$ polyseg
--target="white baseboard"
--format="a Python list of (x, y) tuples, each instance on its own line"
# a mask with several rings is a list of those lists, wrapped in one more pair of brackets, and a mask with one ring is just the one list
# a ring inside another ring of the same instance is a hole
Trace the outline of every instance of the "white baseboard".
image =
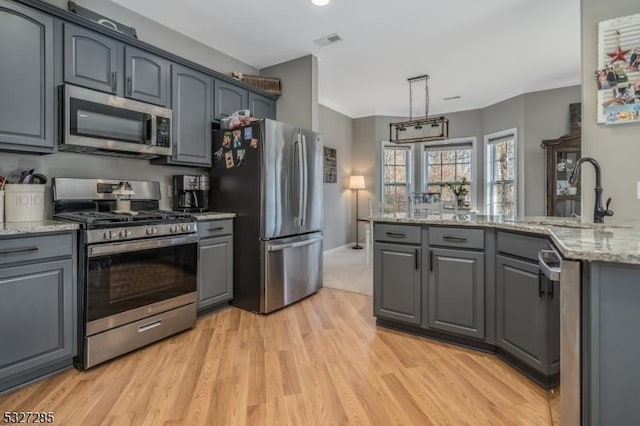
[(323, 254), (328, 254), (335, 251), (349, 247), (353, 245), (355, 243), (348, 243), (348, 244), (340, 246), (327, 250), (323, 251)]
[[(335, 251), (337, 251), (345, 248), (349, 248), (356, 244), (355, 242), (351, 242), (347, 244), (327, 250), (323, 251), (323, 255), (325, 254), (329, 254)], [(364, 247), (366, 246), (366, 243), (362, 241), (359, 244)]]

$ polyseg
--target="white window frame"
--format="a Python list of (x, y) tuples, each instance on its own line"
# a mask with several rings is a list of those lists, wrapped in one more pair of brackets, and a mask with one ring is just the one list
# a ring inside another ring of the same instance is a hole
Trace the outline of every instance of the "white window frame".
[(426, 192), (428, 184), (427, 165), (428, 167), (427, 153), (426, 148), (451, 145), (471, 145), (471, 158), (470, 162), (471, 166), (471, 188), (470, 207), (472, 210), (476, 210), (478, 205), (478, 195), (479, 165), (477, 159), (477, 137), (463, 137), (461, 138), (455, 138), (442, 141), (425, 142), (420, 145), (421, 155), (421, 165), (420, 169), (422, 190)]
[(387, 141), (382, 141), (379, 153), (380, 157), (379, 166), (379, 174), (380, 190), (378, 200), (382, 206), (384, 203), (384, 190), (385, 186), (384, 181), (384, 150), (386, 147), (407, 149), (408, 153), (408, 157), (406, 162), (407, 178), (407, 194), (406, 205), (409, 210), (409, 195), (413, 190), (413, 150), (411, 144), (398, 144)]
[(491, 183), (490, 176), (492, 173), (492, 157), (490, 154), (491, 141), (504, 138), (513, 137), (514, 141), (514, 152), (515, 166), (514, 177), (515, 205), (514, 216), (518, 218), (523, 209), (522, 201), (523, 183), (521, 178), (523, 165), (520, 155), (518, 129), (514, 128), (505, 130), (485, 135), (484, 136), (484, 180), (485, 184), (484, 203), (484, 214), (490, 214), (491, 210)]

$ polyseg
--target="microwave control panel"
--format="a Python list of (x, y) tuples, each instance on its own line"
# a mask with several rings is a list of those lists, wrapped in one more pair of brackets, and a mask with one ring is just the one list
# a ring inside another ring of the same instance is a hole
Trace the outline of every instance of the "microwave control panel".
[(156, 145), (160, 147), (170, 147), (170, 119), (165, 117), (156, 117), (156, 123), (157, 127), (156, 134)]

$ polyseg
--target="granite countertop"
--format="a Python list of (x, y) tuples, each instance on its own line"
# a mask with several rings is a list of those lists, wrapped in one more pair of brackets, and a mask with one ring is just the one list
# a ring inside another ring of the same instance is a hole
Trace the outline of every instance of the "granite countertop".
[(42, 220), (44, 221), (26, 222), (4, 222), (0, 223), (0, 236), (9, 236), (30, 234), (39, 233), (56, 232), (74, 230), (79, 229), (79, 225), (75, 223), (53, 220)]
[(397, 214), (395, 215), (382, 215), (369, 218), (375, 222), (441, 225), (476, 227), (488, 227), (498, 229), (544, 235), (549, 236), (564, 258), (576, 260), (640, 264), (640, 222), (612, 222), (603, 224), (583, 223), (575, 219), (551, 217), (526, 217), (513, 220), (492, 216), (478, 216), (474, 218), (464, 215), (460, 217), (453, 215), (436, 215), (425, 217), (407, 217)]
[(236, 213), (222, 212), (204, 212), (200, 213), (191, 213), (196, 219), (198, 221), (225, 219), (232, 218), (236, 217)]

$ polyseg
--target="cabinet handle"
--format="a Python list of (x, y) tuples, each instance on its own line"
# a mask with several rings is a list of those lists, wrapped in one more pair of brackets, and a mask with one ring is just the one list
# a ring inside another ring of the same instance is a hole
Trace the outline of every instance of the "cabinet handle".
[(430, 271), (433, 271), (433, 251), (430, 250), (429, 253), (429, 267)]
[(34, 252), (39, 250), (39, 248), (37, 247), (27, 247), (25, 248), (21, 248), (11, 249), (0, 251), (0, 255), (13, 255), (23, 253)]
[(538, 285), (539, 297), (541, 298), (543, 297), (545, 293), (543, 288), (542, 285), (542, 273), (540, 270), (538, 273)]
[(117, 74), (114, 70), (111, 74), (111, 83), (112, 89), (115, 93), (117, 90)]
[(127, 79), (127, 92), (128, 96), (131, 96), (132, 92), (132, 79), (133, 78), (129, 77)]
[(396, 238), (406, 238), (406, 234), (401, 233), (387, 232), (386, 231), (386, 235), (389, 237)]
[(446, 241), (459, 242), (467, 242), (468, 239), (466, 237), (448, 236), (443, 236), (443, 239)]
[(419, 268), (419, 250), (416, 248), (414, 253), (415, 269), (418, 270)]
[(553, 299), (554, 297), (554, 281), (549, 280), (550, 287), (550, 291), (548, 293), (550, 297), (550, 299)]
[(210, 228), (207, 230), (212, 231), (220, 231), (224, 229), (223, 227), (212, 227), (214, 228)]

